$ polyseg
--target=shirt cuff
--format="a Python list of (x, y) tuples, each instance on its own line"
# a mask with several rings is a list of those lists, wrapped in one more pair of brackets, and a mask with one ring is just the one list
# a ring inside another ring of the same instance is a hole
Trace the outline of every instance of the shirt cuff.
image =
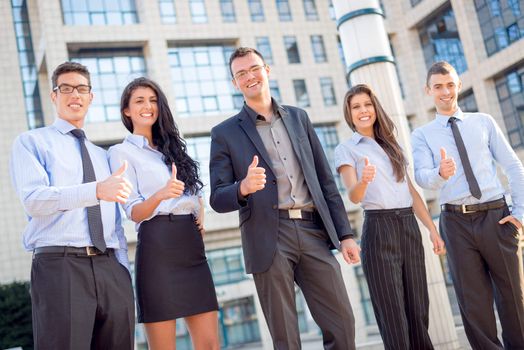
[(342, 236), (339, 239), (340, 243), (341, 242), (346, 239), (354, 238), (356, 236), (353, 234), (346, 234)]
[(447, 180), (441, 177), (441, 176), (439, 173), (439, 168), (436, 168), (431, 175), (430, 184), (430, 188), (438, 189), (442, 187), (446, 182)]
[(250, 195), (248, 195), (244, 197), (240, 192), (240, 182), (238, 182), (237, 191), (237, 197), (239, 205), (243, 207), (247, 205), (247, 200), (249, 196)]
[(126, 267), (129, 272), (131, 273), (130, 269), (129, 258), (128, 260), (127, 250), (125, 249), (115, 249), (115, 255), (119, 263)]
[(100, 203), (96, 196), (96, 182), (91, 182), (75, 186), (66, 187), (62, 187), (60, 191), (59, 210), (69, 210), (77, 208), (94, 206)]

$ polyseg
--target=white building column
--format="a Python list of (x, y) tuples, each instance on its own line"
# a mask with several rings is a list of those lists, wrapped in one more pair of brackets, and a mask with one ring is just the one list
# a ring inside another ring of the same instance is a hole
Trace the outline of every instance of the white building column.
[[(393, 120), (398, 131), (398, 139), (405, 152), (411, 168), (413, 163), (410, 141), (410, 133), (404, 109), (398, 77), (395, 68), (388, 37), (385, 29), (382, 11), (378, 0), (333, 0), (340, 37), (345, 58), (348, 65), (347, 70), (347, 76), (352, 86), (362, 82), (368, 84), (374, 89), (384, 108)], [(423, 236), (430, 303), (429, 328), (430, 335), (436, 349), (456, 349), (460, 347), (458, 340), (444, 278), (439, 258), (433, 254), (428, 231), (419, 223)]]

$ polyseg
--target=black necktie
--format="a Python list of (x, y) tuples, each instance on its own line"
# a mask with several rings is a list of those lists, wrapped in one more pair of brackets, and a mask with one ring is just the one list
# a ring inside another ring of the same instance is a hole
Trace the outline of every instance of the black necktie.
[(449, 117), (449, 122), (451, 126), (452, 131), (459, 154), (466, 178), (471, 193), (475, 198), (480, 199), (482, 195), (480, 188), (472, 170), (468, 155), (462, 138), (456, 122), (457, 118), (453, 117)]
[[(103, 252), (106, 250), (106, 244), (104, 239), (100, 205), (98, 204), (87, 208), (88, 225), (90, 233), (90, 237), (93, 244), (96, 248)], [(83, 130), (79, 129), (75, 129), (70, 132), (79, 140), (81, 152), (83, 171), (83, 183), (86, 183), (96, 181), (96, 178), (92, 162), (85, 144), (85, 134)]]

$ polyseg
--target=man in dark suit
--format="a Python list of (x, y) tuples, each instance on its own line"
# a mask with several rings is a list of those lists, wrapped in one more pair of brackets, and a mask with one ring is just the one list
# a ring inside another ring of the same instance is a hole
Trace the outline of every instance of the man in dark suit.
[(268, 80), (270, 69), (259, 52), (251, 48), (239, 48), (230, 57), (229, 65), (235, 87), (242, 92), (245, 102), (241, 112), (212, 128), (210, 171), (211, 177), (211, 205), (218, 213), (239, 210), (240, 223), (246, 270), (253, 275), (261, 305), (272, 336), (275, 349), (301, 349), (295, 301), (294, 281), (301, 288), (313, 317), (322, 331), (325, 349), (354, 350), (354, 318), (338, 262), (331, 253), (330, 246), (340, 249), (347, 263), (359, 262), (359, 248), (354, 240), (345, 209), (320, 142), (305, 111), (292, 106), (281, 106), (271, 98)]

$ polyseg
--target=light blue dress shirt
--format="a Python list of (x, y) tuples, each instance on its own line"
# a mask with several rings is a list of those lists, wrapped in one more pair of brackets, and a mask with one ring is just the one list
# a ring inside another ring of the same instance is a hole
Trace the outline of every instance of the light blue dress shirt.
[(356, 170), (358, 180), (362, 175), (362, 171), (364, 167), (364, 157), (368, 157), (370, 164), (376, 166), (376, 174), (374, 179), (368, 186), (364, 197), (361, 202), (361, 208), (368, 210), (402, 208), (411, 207), (413, 203), (412, 197), (406, 179), (400, 182), (397, 182), (390, 159), (380, 145), (372, 138), (354, 132), (350, 139), (338, 145), (335, 150), (335, 166), (337, 170), (344, 165), (348, 165), (352, 167)]
[[(52, 125), (24, 132), (15, 139), (10, 160), (10, 173), (14, 187), (21, 200), (29, 222), (24, 231), (23, 242), (26, 249), (30, 251), (43, 246), (64, 246), (81, 247), (92, 246), (89, 233), (86, 207), (98, 204), (96, 196), (96, 182), (83, 183), (82, 161), (79, 140), (69, 133), (76, 127), (58, 117)], [(117, 204), (113, 202), (100, 201), (104, 235), (107, 247), (115, 249), (115, 253), (120, 263), (129, 268), (127, 253), (127, 243), (121, 223), (120, 213)], [(106, 151), (86, 140), (86, 145), (98, 180), (103, 180), (111, 175)]]
[[(413, 131), (412, 136), (415, 176), (417, 183), (424, 188), (434, 190), (440, 190), (440, 204), (446, 203), (459, 205), (466, 204), (475, 204), (498, 199), (504, 195), (505, 191), (497, 176), (496, 162), (500, 165), (509, 179), (513, 207), (512, 215), (522, 222), (524, 218), (524, 169), (521, 162), (507, 141), (499, 127), (490, 115), (482, 113), (463, 113), (459, 108), (454, 115), (457, 119), (457, 124), (464, 142), (473, 171), (482, 192), (482, 197), (477, 199), (471, 195), (466, 179), (461, 161), (449, 123), (449, 116), (437, 114), (435, 119), (429, 123)], [(439, 174), (439, 169), (441, 158), (440, 147), (445, 147), (448, 157), (453, 157), (456, 164), (456, 173), (446, 181)]]
[[(128, 201), (122, 206), (130, 220), (133, 206), (144, 201), (160, 189), (166, 185), (172, 174), (172, 170), (164, 162), (162, 153), (157, 150), (150, 147), (146, 138), (140, 135), (129, 134), (122, 143), (113, 146), (108, 150), (111, 168), (115, 170), (118, 169), (124, 160), (128, 160), (128, 169), (124, 175), (134, 187)], [(160, 203), (150, 216), (143, 221), (149, 220), (157, 215), (164, 215), (173, 214), (177, 215), (192, 214), (198, 216), (200, 207), (199, 202), (199, 195), (189, 195), (185, 194), (180, 197), (164, 200)], [(138, 232), (140, 223), (135, 226)]]

